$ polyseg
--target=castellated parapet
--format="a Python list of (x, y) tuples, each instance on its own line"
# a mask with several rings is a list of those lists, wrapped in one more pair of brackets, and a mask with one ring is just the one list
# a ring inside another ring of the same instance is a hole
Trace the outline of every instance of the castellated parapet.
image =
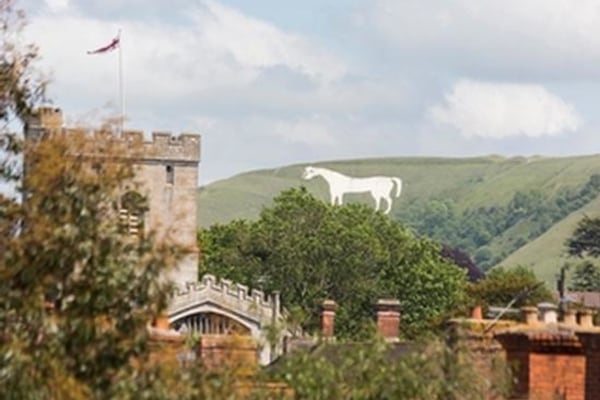
[(198, 163), (200, 160), (200, 136), (196, 134), (185, 133), (175, 136), (167, 132), (153, 132), (151, 142), (144, 141), (144, 137), (143, 132), (127, 130), (122, 133), (122, 140), (134, 143), (143, 143), (143, 153), (140, 157), (144, 160), (151, 160), (165, 162), (188, 163)]
[(145, 140), (143, 131), (135, 130), (125, 130), (119, 136), (107, 130), (97, 130), (91, 131), (87, 129), (76, 127), (64, 127), (62, 112), (59, 108), (43, 107), (38, 109), (28, 118), (26, 130), (28, 137), (35, 138), (48, 133), (84, 133), (93, 138), (111, 138), (117, 141), (129, 142), (136, 145), (133, 156), (142, 161), (151, 161), (181, 163), (200, 163), (200, 134), (183, 133), (178, 136), (174, 135), (169, 132), (152, 132), (150, 141)]
[(182, 307), (185, 308), (185, 304), (189, 304), (189, 297), (193, 297), (194, 293), (201, 294), (199, 293), (210, 291), (219, 293), (223, 298), (228, 299), (238, 305), (235, 309), (239, 309), (242, 302), (246, 308), (258, 312), (262, 311), (269, 314), (273, 311), (280, 313), (279, 295), (270, 296), (257, 289), (250, 290), (247, 286), (235, 283), (226, 279), (217, 280), (215, 276), (208, 274), (203, 276), (200, 281), (187, 283), (184, 287), (177, 288), (171, 308), (174, 311)]

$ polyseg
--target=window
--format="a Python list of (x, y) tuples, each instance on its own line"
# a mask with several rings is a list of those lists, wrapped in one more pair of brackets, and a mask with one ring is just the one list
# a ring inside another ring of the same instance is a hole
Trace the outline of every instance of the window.
[(166, 182), (169, 184), (174, 184), (174, 167), (171, 165), (167, 165), (166, 168)]
[(123, 231), (133, 236), (142, 236), (144, 232), (144, 214), (147, 210), (146, 199), (138, 193), (133, 191), (129, 191), (122, 196), (119, 212), (119, 219), (120, 225)]
[(241, 335), (250, 335), (251, 333), (249, 329), (240, 323), (225, 316), (218, 314), (209, 312), (190, 315), (173, 323), (172, 328), (182, 333), (195, 333), (199, 334), (224, 335), (232, 334)]

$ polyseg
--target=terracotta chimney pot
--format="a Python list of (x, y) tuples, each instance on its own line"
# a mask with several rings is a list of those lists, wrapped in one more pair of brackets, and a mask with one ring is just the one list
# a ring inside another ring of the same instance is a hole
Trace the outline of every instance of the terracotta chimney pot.
[(170, 326), (170, 323), (167, 316), (164, 315), (158, 316), (155, 321), (155, 327), (160, 329), (169, 330)]
[(523, 322), (528, 325), (533, 325), (537, 323), (538, 323), (538, 312), (537, 307), (531, 306), (526, 306), (521, 308), (522, 318), (523, 318)]
[(577, 316), (575, 310), (573, 310), (569, 309), (564, 312), (563, 321), (564, 324), (572, 326), (576, 326), (577, 324)]
[(471, 318), (476, 320), (480, 320), (484, 318), (483, 317), (482, 309), (481, 305), (475, 305), (477, 306), (473, 307), (471, 314)]
[(578, 312), (579, 325), (583, 328), (590, 328), (594, 326), (593, 321), (593, 314), (592, 310), (587, 309), (583, 309)]
[(555, 304), (549, 303), (541, 303), (537, 305), (541, 315), (541, 320), (545, 323), (558, 323), (558, 308)]
[(334, 327), (335, 313), (337, 308), (337, 304), (332, 300), (324, 300), (321, 306), (321, 336), (325, 338), (330, 338), (334, 337)]
[(379, 299), (376, 306), (377, 314), (377, 327), (379, 335), (383, 337), (386, 341), (391, 342), (399, 341), (398, 334), (399, 336), (400, 311), (401, 307), (400, 302), (396, 299)]

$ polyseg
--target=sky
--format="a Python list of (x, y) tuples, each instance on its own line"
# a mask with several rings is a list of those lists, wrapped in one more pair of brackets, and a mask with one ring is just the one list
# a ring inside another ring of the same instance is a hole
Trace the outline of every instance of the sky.
[(30, 20), (23, 37), (39, 46), (41, 58), (39, 66), (50, 79), (49, 96), (55, 106), (62, 107), (69, 125), (92, 125), (119, 114), (118, 52), (90, 56), (86, 52), (110, 43), (120, 29), (126, 128), (154, 131), (195, 132), (202, 134), (201, 185), (254, 169), (340, 159), (407, 156), (554, 155), (594, 154), (600, 151), (600, 112), (600, 0), (287, 0), (27, 0), (22, 3)]

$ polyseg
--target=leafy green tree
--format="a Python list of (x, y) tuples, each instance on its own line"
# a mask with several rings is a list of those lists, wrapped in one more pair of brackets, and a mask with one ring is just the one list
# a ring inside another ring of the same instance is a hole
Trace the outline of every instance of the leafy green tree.
[(9, 123), (15, 116), (22, 117), (28, 113), (33, 105), (44, 96), (46, 82), (35, 67), (35, 63), (38, 59), (38, 52), (36, 46), (32, 44), (21, 44), (15, 40), (21, 34), (26, 23), (25, 14), (18, 8), (15, 0), (0, 0), (0, 116), (0, 120), (3, 124), (2, 133), (6, 133)]
[(508, 393), (510, 376), (506, 367), (502, 362), (497, 362), (486, 375), (478, 367), (482, 364), (475, 362), (475, 357), (462, 344), (456, 343), (452, 346), (439, 339), (428, 339), (414, 343), (408, 348), (400, 351), (378, 342), (325, 344), (312, 353), (297, 353), (283, 360), (282, 365), (277, 365), (276, 377), (284, 381), (294, 390), (296, 398), (305, 399), (435, 399), (445, 400), (459, 399), (504, 398)]
[[(127, 150), (109, 140), (97, 140), (92, 143), (82, 134), (48, 135), (37, 141), (24, 141), (21, 136), (9, 132), (9, 123), (16, 118), (24, 123), (43, 96), (45, 85), (34, 68), (37, 55), (35, 46), (18, 44), (25, 17), (12, 0), (0, 0), (0, 25), (2, 53), (0, 57), (0, 118), (2, 122), (0, 146), (0, 183), (13, 182), (20, 192), (22, 201), (17, 201), (12, 195), (0, 194), (0, 350), (0, 392), (4, 398), (25, 399), (79, 399), (115, 397), (117, 389), (121, 398), (140, 398), (153, 393), (158, 384), (148, 363), (148, 323), (164, 310), (171, 286), (162, 278), (162, 272), (175, 264), (181, 250), (166, 243), (156, 243), (152, 234), (134, 238), (119, 227), (119, 193), (124, 182), (132, 183), (134, 178), (132, 166), (123, 160), (128, 158)], [(98, 169), (92, 167), (89, 155), (101, 155)], [(26, 175), (20, 165), (19, 159), (24, 160)]]
[(533, 271), (521, 266), (509, 269), (501, 268), (495, 268), (489, 271), (486, 278), (470, 285), (468, 290), (471, 301), (478, 303), (484, 306), (502, 306), (506, 305), (515, 298), (519, 300), (515, 302), (514, 307), (518, 307), (526, 305), (534, 305), (541, 302), (553, 300), (552, 294), (542, 281), (538, 280)]
[[(575, 257), (583, 257), (587, 256), (595, 258), (600, 257), (600, 218), (592, 218), (585, 216), (578, 224), (572, 235), (566, 242), (567, 250), (569, 255)], [(595, 291), (600, 290), (600, 269), (590, 261), (586, 260), (577, 265), (573, 273), (571, 290), (588, 291)], [(588, 185), (591, 191), (595, 188), (600, 179), (596, 174)]]
[(573, 273), (570, 290), (577, 291), (600, 291), (600, 269), (590, 261), (584, 261), (577, 265)]
[(585, 216), (578, 224), (571, 237), (567, 240), (566, 244), (569, 255), (580, 257), (587, 255), (593, 257), (600, 257), (600, 218), (593, 218)]
[(71, 398), (73, 393), (80, 393), (74, 398), (109, 397), (115, 381), (129, 382), (135, 386), (139, 371), (133, 367), (133, 359), (141, 363), (147, 356), (148, 324), (165, 309), (171, 286), (161, 278), (163, 271), (173, 266), (180, 252), (177, 247), (155, 241), (151, 233), (142, 237), (134, 236), (121, 229), (119, 221), (119, 192), (123, 184), (134, 179), (131, 166), (126, 161), (114, 162), (104, 158), (100, 174), (85, 160), (94, 152), (123, 160), (128, 156), (114, 141), (97, 139), (92, 143), (82, 135), (74, 133), (68, 136), (52, 135), (41, 140), (24, 144), (27, 172), (22, 181), (27, 191), (22, 203), (6, 201), (0, 213), (13, 227), (13, 234), (0, 238), (0, 245), (4, 250), (0, 257), (0, 296), (3, 300), (0, 309), (0, 355), (0, 392), (23, 392), (21, 398)]
[(302, 324), (305, 329), (312, 330), (318, 326), (318, 312), (321, 302), (329, 297), (339, 304), (336, 324), (338, 335), (357, 337), (368, 335), (373, 313), (373, 304), (378, 298), (395, 297), (403, 302), (403, 327), (408, 331), (422, 329), (443, 314), (451, 311), (461, 300), (465, 283), (465, 273), (441, 256), (439, 247), (428, 240), (416, 238), (399, 224), (368, 207), (355, 204), (337, 207), (333, 207), (316, 199), (304, 189), (292, 189), (281, 193), (275, 200), (273, 207), (265, 209), (257, 222), (238, 222), (215, 226), (200, 233), (201, 246), (204, 255), (201, 261), (201, 271), (236, 280), (255, 288), (281, 292), (284, 307), (304, 310), (305, 318)]

